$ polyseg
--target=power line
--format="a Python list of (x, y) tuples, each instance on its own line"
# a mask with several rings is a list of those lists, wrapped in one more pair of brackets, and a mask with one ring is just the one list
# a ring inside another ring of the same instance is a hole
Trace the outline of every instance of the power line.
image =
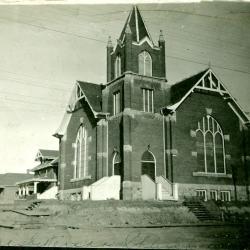
[(85, 39), (98, 42), (102, 43), (106, 43), (105, 44), (107, 43), (101, 40), (89, 37), (88, 37), (81, 35), (76, 34), (54, 29), (39, 25), (35, 24), (31, 24), (23, 21), (18, 21), (11, 19), (0, 17), (0, 19), (4, 20), (8, 20), (8, 21), (22, 24), (34, 27), (41, 29), (47, 30), (55, 32), (66, 35), (69, 35)]
[(41, 81), (41, 80), (58, 83), (61, 85), (63, 84), (61, 83), (66, 84), (67, 84), (68, 86), (69, 82), (60, 81), (52, 79), (46, 79), (41, 77), (37, 78), (39, 77), (36, 77), (29, 75), (21, 73), (19, 73), (8, 70), (1, 68), (0, 67), (0, 71), (5, 72), (11, 74), (25, 76), (23, 77), (29, 78), (33, 80), (37, 80)]
[[(39, 28), (46, 29), (52, 31), (61, 33), (69, 35), (76, 36), (80, 38), (82, 38), (97, 41), (103, 43), (107, 43), (102, 40), (96, 39), (95, 39), (88, 37), (80, 35), (77, 35), (73, 33), (69, 33), (46, 27), (38, 25), (32, 24), (25, 22), (18, 21), (14, 20), (11, 20), (7, 18), (0, 18), (1, 19), (6, 19), (6, 20), (14, 22), (23, 24), (28, 25)], [(243, 70), (232, 69), (224, 67), (217, 65), (213, 65), (216, 67), (225, 69), (238, 72), (250, 74), (250, 72), (242, 71)], [(197, 61), (193, 61), (188, 59), (177, 57), (175, 57), (175, 58), (180, 60), (194, 62), (194, 63), (203, 64), (203, 63)], [(168, 10), (143, 10), (146, 11), (170, 11)], [(181, 11), (179, 11), (182, 13), (185, 13)], [(201, 15), (204, 16), (208, 16), (206, 15)], [(43, 87), (41, 86), (39, 85), (39, 87)], [(180, 12), (178, 11), (177, 11), (178, 13)], [(190, 14), (192, 13), (187, 13)], [(174, 12), (176, 12), (175, 10)], [(195, 42), (194, 40), (193, 42)], [(240, 56), (239, 54), (238, 56)], [(37, 84), (36, 86), (38, 86)]]
[[(204, 63), (197, 61), (189, 59), (185, 59), (180, 57), (168, 55), (166, 56), (172, 58), (185, 61), (189, 62), (198, 63), (196, 64), (207, 65), (208, 67), (208, 63)], [(220, 66), (215, 64), (211, 64), (213, 67), (218, 68), (224, 69), (227, 70), (234, 71), (242, 73), (250, 74), (250, 72), (239, 70), (229, 68)]]
[[(51, 106), (52, 104), (45, 103), (31, 102), (22, 100), (7, 98), (1, 100), (3, 101), (18, 102), (23, 103), (35, 105), (42, 105)], [(60, 107), (63, 108), (63, 106)]]
[(64, 92), (68, 92), (69, 90), (58, 88), (45, 86), (43, 85), (35, 84), (31, 83), (23, 82), (19, 80), (8, 78), (0, 78), (0, 80), (8, 80), (16, 82), (20, 84), (32, 86), (46, 89), (51, 89)]
[(30, 98), (37, 99), (35, 100), (40, 99), (44, 100), (54, 103), (66, 103), (62, 100), (55, 100), (54, 96), (53, 99), (54, 100), (49, 99), (45, 99), (43, 96), (42, 99), (40, 95), (39, 97), (37, 96), (33, 96), (21, 94), (14, 93), (10, 92), (0, 91), (0, 94), (6, 95), (6, 94), (11, 96), (15, 95), (13, 96), (18, 96)]

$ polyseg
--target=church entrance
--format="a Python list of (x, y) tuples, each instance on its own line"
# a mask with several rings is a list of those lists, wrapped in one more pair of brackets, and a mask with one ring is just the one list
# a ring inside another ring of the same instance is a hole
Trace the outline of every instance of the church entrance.
[(120, 156), (118, 152), (115, 152), (113, 156), (112, 173), (112, 175), (119, 175), (121, 177), (120, 190), (120, 199), (122, 199), (122, 187), (123, 177), (123, 173), (122, 164)]
[(145, 200), (151, 200), (156, 198), (156, 183), (155, 185), (156, 161), (154, 155), (148, 150), (144, 152), (141, 159), (141, 172), (142, 192), (142, 199)]

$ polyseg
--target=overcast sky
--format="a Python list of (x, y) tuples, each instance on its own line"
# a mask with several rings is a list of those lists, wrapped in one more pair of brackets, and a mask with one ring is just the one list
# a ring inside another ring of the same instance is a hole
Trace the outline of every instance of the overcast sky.
[[(34, 161), (35, 155), (39, 148), (58, 149), (58, 140), (52, 136), (60, 124), (72, 88), (76, 80), (83, 80), (98, 83), (106, 83), (106, 45), (109, 34), (114, 42), (118, 38), (132, 5), (119, 5), (75, 5), (19, 6), (0, 6), (0, 141), (0, 173), (11, 172), (22, 172), (39, 164)], [(207, 68), (210, 61), (214, 71), (231, 92), (245, 111), (250, 111), (250, 4), (244, 3), (197, 3), (191, 4), (138, 5), (153, 39), (157, 43), (160, 29), (163, 30), (166, 42), (166, 62), (167, 78), (171, 84)]]

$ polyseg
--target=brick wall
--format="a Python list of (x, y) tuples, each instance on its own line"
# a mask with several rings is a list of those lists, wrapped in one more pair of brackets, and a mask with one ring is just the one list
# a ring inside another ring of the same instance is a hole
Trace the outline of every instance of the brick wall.
[(178, 150), (177, 156), (173, 157), (174, 173), (174, 182), (187, 183), (206, 183), (223, 185), (224, 184), (232, 185), (233, 181), (232, 178), (201, 177), (193, 176), (193, 172), (197, 171), (198, 168), (196, 156), (192, 156), (192, 151), (196, 151), (196, 138), (190, 135), (190, 130), (197, 130), (197, 124), (202, 118), (202, 117), (207, 115), (206, 107), (212, 110), (211, 116), (215, 118), (222, 128), (224, 135), (229, 135), (229, 141), (225, 141), (225, 153), (231, 156), (231, 160), (226, 160), (227, 173), (232, 173), (232, 164), (236, 169), (237, 184), (244, 185), (244, 177), (245, 175), (241, 160), (242, 148), (242, 138), (239, 125), (239, 120), (224, 100), (219, 96), (195, 92), (188, 97), (177, 110), (176, 117), (176, 122), (172, 122), (173, 126), (173, 148)]
[(128, 40), (124, 42), (124, 46), (117, 45), (117, 46), (114, 52), (111, 56), (111, 78), (113, 81), (114, 77), (114, 65), (115, 59), (119, 54), (121, 57), (121, 72), (122, 74), (127, 71), (131, 71), (135, 73), (138, 73), (138, 56), (141, 52), (145, 50), (151, 55), (152, 61), (152, 76), (157, 77), (165, 78), (166, 77), (165, 72), (165, 67), (162, 66), (163, 65), (165, 66), (165, 48), (166, 47), (162, 46), (158, 49), (154, 49), (146, 42), (140, 45), (135, 45), (131, 43), (133, 42)]
[[(82, 100), (81, 105), (83, 106), (72, 113), (71, 119), (67, 128), (66, 134), (64, 136), (61, 140), (60, 145), (60, 163), (59, 167), (60, 185), (60, 189), (73, 189), (82, 187), (84, 185), (88, 185), (96, 180), (97, 171), (96, 170), (97, 166), (97, 162), (96, 157), (97, 157), (96, 150), (96, 122), (90, 109), (86, 102)], [(87, 130), (88, 139), (88, 153), (87, 158), (88, 174), (90, 178), (82, 180), (76, 181), (72, 181), (74, 174), (74, 165), (71, 163), (75, 160), (74, 158), (75, 150), (72, 146), (73, 143), (75, 143), (77, 132), (81, 124), (80, 120), (83, 119), (83, 123)]]

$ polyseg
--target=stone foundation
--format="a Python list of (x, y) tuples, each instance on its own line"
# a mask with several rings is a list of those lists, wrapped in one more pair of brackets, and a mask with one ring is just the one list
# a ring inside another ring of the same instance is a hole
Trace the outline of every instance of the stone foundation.
[(80, 188), (64, 190), (59, 190), (59, 199), (62, 200), (73, 200), (71, 201), (78, 200), (83, 200), (85, 198), (86, 200), (86, 197), (84, 197), (83, 187)]
[(142, 198), (142, 186), (141, 182), (123, 181), (123, 200), (141, 200)]

